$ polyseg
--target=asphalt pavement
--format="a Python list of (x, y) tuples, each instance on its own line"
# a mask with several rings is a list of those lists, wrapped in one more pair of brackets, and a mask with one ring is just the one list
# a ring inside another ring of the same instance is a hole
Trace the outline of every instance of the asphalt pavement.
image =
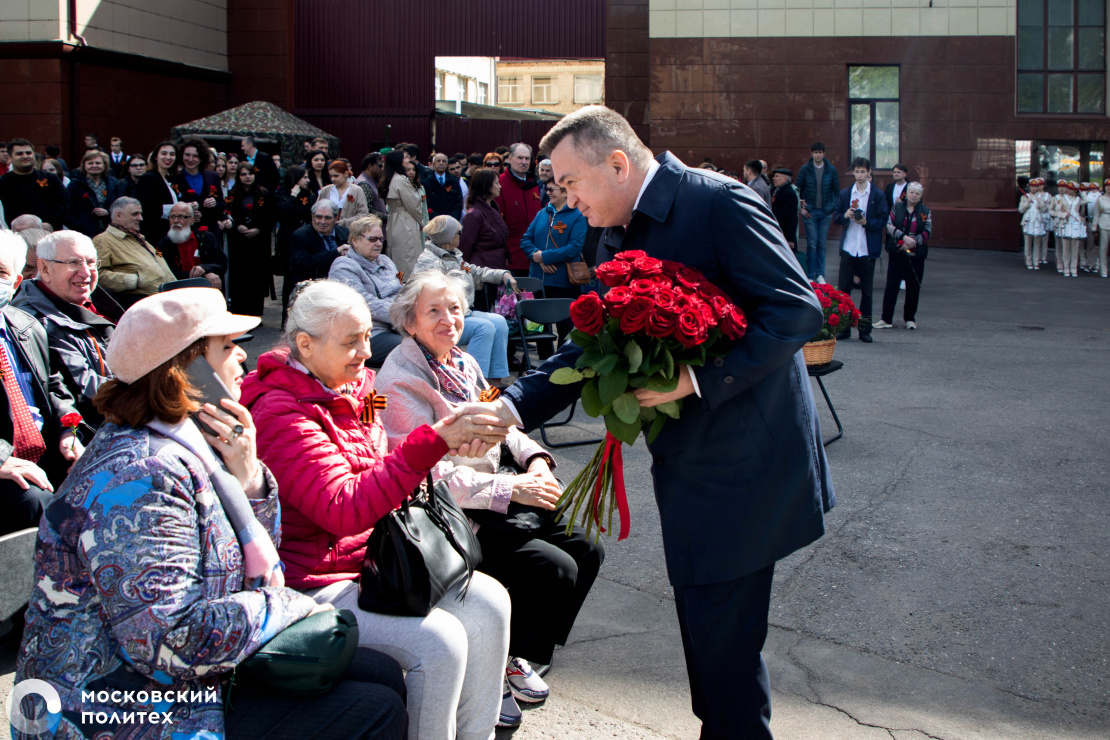
[[(1018, 254), (933, 248), (927, 261), (916, 332), (903, 328), (900, 303), (894, 329), (874, 330), (875, 343), (838, 342), (835, 356), (845, 367), (824, 380), (846, 433), (827, 448), (838, 499), (822, 539), (777, 566), (766, 652), (774, 698), (772, 728), (778, 738), (864, 739), (1110, 738), (1110, 589), (1107, 402), (1110, 356), (1110, 281), (1087, 274), (1072, 280), (1050, 270), (1026, 271)], [(605, 540), (607, 560), (566, 647), (558, 650), (548, 679), (553, 696), (542, 706), (526, 708), (522, 727), (498, 732), (498, 738), (696, 738), (699, 726), (690, 709), (688, 685), (651, 487), (649, 457), (642, 442), (624, 451), (632, 515), (631, 535), (626, 541)], [(551, 432), (553, 441), (598, 436), (601, 426), (578, 411), (574, 424)], [(591, 446), (556, 450), (560, 476), (567, 480), (590, 458)], [(253, 358), (277, 338), (278, 311), (272, 304), (250, 350)], [(0, 700), (11, 687), (12, 659), (0, 654)], [(814, 383), (823, 432), (829, 437), (835, 426)], [(885, 280), (881, 265), (876, 276), (876, 319)], [(830, 247), (828, 271), (836, 275), (835, 245)]]

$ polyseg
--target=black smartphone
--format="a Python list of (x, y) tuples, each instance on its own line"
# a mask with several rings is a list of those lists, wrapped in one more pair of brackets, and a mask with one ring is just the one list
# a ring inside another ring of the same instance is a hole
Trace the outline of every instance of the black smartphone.
[[(209, 363), (204, 355), (199, 355), (186, 370), (191, 385), (201, 392), (201, 404), (210, 403), (218, 409), (224, 410), (221, 404), (221, 399), (226, 398), (234, 400), (234, 397)], [(199, 412), (193, 415), (193, 419), (202, 430), (214, 436), (219, 435), (200, 419)]]

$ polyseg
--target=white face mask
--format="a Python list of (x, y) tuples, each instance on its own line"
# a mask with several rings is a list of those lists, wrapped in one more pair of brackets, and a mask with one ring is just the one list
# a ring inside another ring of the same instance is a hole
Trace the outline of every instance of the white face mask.
[(8, 306), (12, 298), (14, 291), (14, 280), (4, 278), (0, 278), (0, 310)]

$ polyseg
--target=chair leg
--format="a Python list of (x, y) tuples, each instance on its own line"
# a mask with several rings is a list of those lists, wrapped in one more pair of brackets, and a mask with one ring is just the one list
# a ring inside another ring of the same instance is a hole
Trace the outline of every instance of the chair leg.
[(554, 422), (548, 422), (543, 426), (551, 427), (562, 426), (568, 424), (572, 421), (576, 408), (577, 401), (574, 401), (569, 408), (569, 412), (565, 420)]
[(591, 444), (597, 444), (603, 441), (601, 438), (567, 442), (553, 443), (548, 440), (546, 433), (546, 428), (566, 425), (572, 420), (576, 409), (577, 402), (576, 401), (571, 404), (567, 418), (561, 421), (552, 423), (541, 424), (539, 428), (544, 445), (550, 448), (558, 448), (576, 446)]
[(838, 430), (837, 434), (822, 443), (826, 446), (839, 439), (843, 436), (843, 427), (840, 421), (833, 405), (824, 385), (821, 377), (817, 375), (816, 379), (836, 425)]

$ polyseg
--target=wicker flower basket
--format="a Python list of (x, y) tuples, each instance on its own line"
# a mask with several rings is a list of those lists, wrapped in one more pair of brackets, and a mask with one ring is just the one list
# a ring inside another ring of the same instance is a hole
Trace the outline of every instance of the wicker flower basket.
[(836, 338), (827, 340), (807, 343), (803, 346), (803, 351), (805, 362), (807, 366), (819, 366), (828, 364), (832, 361), (836, 343)]

